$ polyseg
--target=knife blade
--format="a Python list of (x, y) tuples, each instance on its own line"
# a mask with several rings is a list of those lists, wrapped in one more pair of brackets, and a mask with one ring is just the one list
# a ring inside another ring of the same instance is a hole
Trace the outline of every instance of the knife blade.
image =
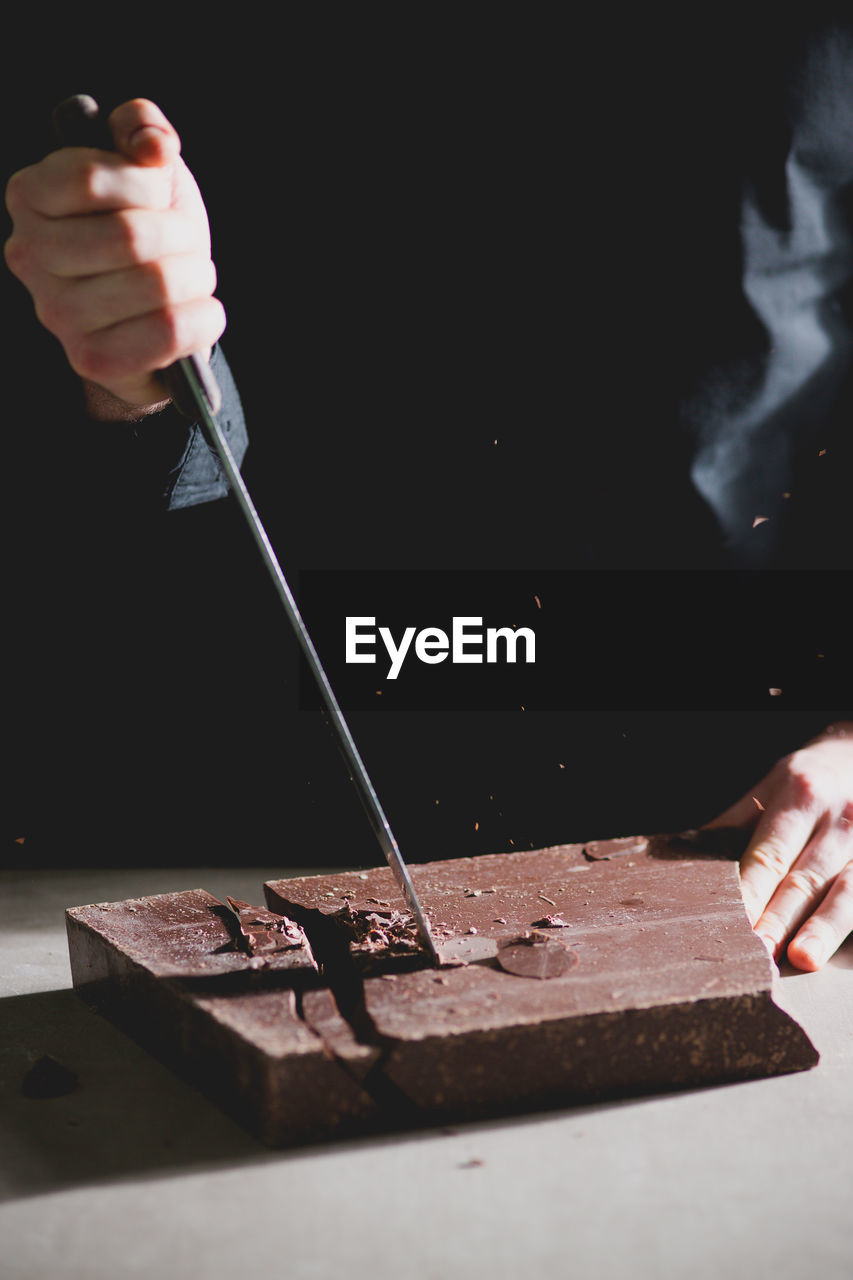
[[(216, 417), (222, 397), (207, 361), (199, 353), (181, 359), (159, 374), (180, 413), (200, 423), (208, 442), (218, 456), (231, 493), (240, 508), (320, 692), (322, 702), (352, 780), (384, 856), (413, 915), (429, 955), (437, 965), (440, 960), (429, 925), (396, 840), (271, 543), (234, 458), (226, 436)], [(75, 95), (58, 104), (53, 111), (54, 130), (61, 145), (90, 146), (112, 150), (112, 143), (96, 102), (90, 95)]]

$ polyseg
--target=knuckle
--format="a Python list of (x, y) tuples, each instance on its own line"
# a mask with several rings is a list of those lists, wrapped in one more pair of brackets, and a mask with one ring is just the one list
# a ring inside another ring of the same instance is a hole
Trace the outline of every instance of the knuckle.
[(184, 327), (181, 313), (179, 308), (167, 306), (159, 310), (150, 318), (154, 332), (154, 338), (157, 350), (161, 356), (169, 358), (176, 357), (180, 349)]
[(67, 340), (64, 345), (69, 362), (79, 376), (98, 383), (103, 382), (114, 370), (97, 332), (77, 335)]
[(777, 944), (781, 943), (790, 930), (790, 922), (776, 911), (767, 908), (762, 914), (760, 923), (761, 933)]
[(814, 775), (807, 759), (803, 758), (800, 753), (794, 753), (785, 760), (785, 775), (788, 789), (792, 800), (800, 808), (812, 808), (817, 798), (816, 786)]
[(752, 851), (748, 861), (772, 873), (774, 877), (780, 878), (787, 872), (789, 863), (782, 851), (771, 843), (764, 843)]
[(146, 294), (150, 302), (157, 307), (165, 307), (173, 300), (174, 290), (167, 265), (162, 260), (154, 260), (141, 265), (140, 269), (144, 282)]
[(136, 211), (131, 209), (116, 211), (111, 220), (112, 233), (115, 245), (130, 263), (140, 264), (145, 262), (145, 248), (146, 238), (144, 232), (144, 225), (136, 215)]
[(63, 305), (59, 295), (51, 292), (41, 293), (34, 299), (36, 315), (43, 326), (53, 333), (58, 335), (65, 328), (67, 321), (67, 310)]
[(9, 177), (5, 189), (5, 200), (7, 208), (12, 215), (23, 206), (26, 200), (25, 194), (27, 185), (26, 170), (18, 170)]
[(853, 907), (853, 861), (851, 861), (841, 870), (835, 880), (833, 888), (836, 896), (840, 898), (849, 907)]
[(227, 320), (226, 313), (224, 307), (219, 300), (211, 297), (210, 302), (212, 305), (210, 314), (211, 318), (211, 335), (216, 335), (210, 340), (215, 341), (220, 337), (226, 328)]
[(786, 880), (786, 885), (793, 889), (805, 898), (810, 900), (823, 891), (826, 884), (825, 877), (814, 868), (798, 868), (791, 871)]
[(32, 262), (32, 255), (29, 242), (14, 231), (4, 244), (4, 258), (9, 269), (17, 278), (22, 279), (27, 275)]
[(87, 337), (82, 335), (77, 335), (72, 338), (67, 339), (63, 345), (69, 362), (74, 371), (81, 377), (97, 380), (99, 371), (95, 354)]
[(87, 156), (79, 161), (73, 178), (76, 198), (84, 205), (95, 204), (102, 198), (105, 192), (105, 172), (102, 165), (95, 160)]

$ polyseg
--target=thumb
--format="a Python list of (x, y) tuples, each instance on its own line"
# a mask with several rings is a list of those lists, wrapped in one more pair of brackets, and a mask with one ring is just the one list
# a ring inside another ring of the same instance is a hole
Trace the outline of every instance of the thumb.
[(129, 160), (144, 167), (163, 167), (175, 161), (180, 153), (180, 137), (158, 106), (149, 100), (140, 98), (129, 101), (116, 108), (109, 116), (108, 122), (116, 150)]

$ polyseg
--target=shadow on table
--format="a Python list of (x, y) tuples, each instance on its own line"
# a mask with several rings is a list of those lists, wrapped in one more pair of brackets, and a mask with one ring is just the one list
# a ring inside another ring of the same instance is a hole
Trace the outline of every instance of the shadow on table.
[[(236, 1166), (327, 1155), (345, 1148), (386, 1145), (502, 1125), (516, 1125), (634, 1105), (661, 1095), (622, 1097), (558, 1109), (552, 1107), (462, 1123), (433, 1120), (420, 1127), (322, 1141), (274, 1150), (264, 1147), (211, 1102), (104, 1019), (90, 1011), (70, 989), (0, 999), (0, 1144), (6, 1176), (0, 1187), (0, 1201), (36, 1196), (70, 1187)], [(47, 1056), (64, 1069), (49, 1076), (48, 1085), (71, 1083), (70, 1091), (54, 1096), (27, 1097), (23, 1087), (37, 1062)]]

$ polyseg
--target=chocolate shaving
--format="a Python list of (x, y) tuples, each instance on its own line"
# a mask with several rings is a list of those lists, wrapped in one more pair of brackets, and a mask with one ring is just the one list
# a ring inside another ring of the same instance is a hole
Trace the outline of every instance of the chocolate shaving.
[(246, 951), (251, 957), (261, 953), (278, 952), (300, 947), (304, 941), (302, 930), (291, 920), (264, 907), (253, 906), (226, 894), (227, 909), (223, 903), (217, 903), (232, 935), (234, 949)]
[(413, 952), (421, 949), (422, 943), (413, 915), (390, 908), (380, 911), (355, 910), (348, 901), (334, 917), (351, 933), (355, 943), (360, 949), (371, 953), (386, 951), (397, 952)]

